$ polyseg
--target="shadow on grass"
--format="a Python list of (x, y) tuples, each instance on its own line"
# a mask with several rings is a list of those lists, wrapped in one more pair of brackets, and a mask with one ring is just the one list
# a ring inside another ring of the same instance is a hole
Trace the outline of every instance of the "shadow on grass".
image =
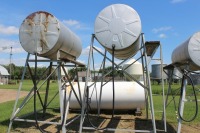
[[(135, 130), (153, 130), (152, 121), (151, 119), (146, 120), (144, 119), (136, 118), (135, 121)], [(164, 130), (164, 122), (161, 120), (157, 120), (155, 121), (156, 123), (156, 128), (158, 133), (165, 133)], [(176, 133), (176, 131), (172, 125), (167, 122), (166, 124), (167, 128), (167, 132), (172, 133)]]
[[(113, 119), (111, 119), (111, 111), (104, 111), (103, 110), (102, 115), (98, 116), (94, 113), (89, 114), (89, 121), (87, 116), (84, 122), (83, 127), (92, 127), (91, 123), (96, 127), (103, 128), (116, 129), (145, 130), (151, 130), (153, 129), (152, 125), (152, 121), (148, 119), (148, 120), (134, 116), (133, 111), (125, 111), (115, 112), (115, 115)], [(36, 127), (36, 126), (35, 122), (25, 122), (13, 121), (12, 131), (17, 132), (30, 132), (30, 128), (32, 132), (39, 132), (39, 131)], [(42, 113), (38, 113), (38, 119), (39, 121), (43, 121), (60, 122), (60, 118), (59, 111), (58, 109), (53, 109), (51, 113), (46, 113), (45, 117), (44, 118)], [(61, 126), (59, 125), (41, 124), (40, 123), (40, 128), (46, 131), (47, 132), (53, 132), (57, 133), (61, 132)], [(79, 131), (80, 121), (80, 116), (79, 118), (75, 120), (70, 124), (65, 128), (67, 128), (67, 132), (77, 132)], [(156, 122), (157, 132), (162, 133), (164, 129), (163, 121), (159, 120), (156, 120)], [(79, 116), (80, 112), (79, 113), (75, 112), (70, 112), (68, 116), (67, 123), (71, 121), (75, 118)], [(168, 123), (167, 124), (167, 132), (174, 133), (176, 132), (174, 128)], [(29, 116), (24, 118), (25, 119), (29, 119), (34, 120), (35, 118), (33, 113)], [(6, 120), (0, 123), (3, 125), (8, 126), (10, 121), (8, 120)], [(96, 129), (91, 130), (83, 129), (83, 132), (94, 132), (95, 130)], [(109, 133), (114, 131), (103, 131)]]

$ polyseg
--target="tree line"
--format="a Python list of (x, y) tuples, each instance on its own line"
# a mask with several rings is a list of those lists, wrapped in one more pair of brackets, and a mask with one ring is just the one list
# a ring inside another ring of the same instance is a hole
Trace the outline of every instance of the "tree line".
[[(2, 65), (8, 70), (8, 74), (9, 73), (11, 77), (9, 77), (13, 80), (20, 80), (22, 76), (24, 70), (24, 66), (16, 66), (16, 65), (12, 63), (8, 65)], [(31, 73), (30, 72), (29, 71), (27, 67), (26, 72), (24, 76), (24, 79), (31, 79), (31, 77), (32, 79), (31, 74), (32, 73), (34, 76), (34, 67), (30, 67), (31, 70)], [(46, 71), (47, 67), (38, 67), (37, 70), (37, 76), (39, 77), (43, 75), (44, 75), (45, 71)], [(53, 79), (56, 79), (56, 74), (54, 74), (50, 77)], [(54, 68), (53, 67), (51, 71), (53, 71)]]
[[(16, 66), (16, 65), (12, 63), (8, 65), (2, 65), (9, 71), (7, 72), (11, 75), (11, 79), (16, 80), (20, 80), (22, 76), (24, 70), (24, 66)], [(38, 75), (37, 79), (38, 78), (42, 76), (45, 77), (44, 73), (45, 75), (46, 73), (46, 77), (48, 73), (46, 72), (45, 74), (45, 72), (47, 69), (47, 67), (38, 67), (37, 70), (37, 77)], [(70, 79), (74, 79), (76, 74), (76, 68), (71, 68), (73, 69), (68, 70), (68, 74), (70, 78)], [(108, 67), (107, 67), (103, 70), (95, 71), (95, 73), (104, 73), (102, 72), (106, 73), (112, 70), (112, 67), (110, 66)], [(24, 78), (25, 79), (32, 79), (31, 74), (27, 68)], [(123, 77), (123, 73), (120, 71), (115, 70), (114, 73), (115, 76)], [(87, 69), (87, 67), (77, 67), (77, 71), (79, 72), (80, 71), (86, 71)], [(50, 78), (53, 80), (56, 80), (57, 78), (56, 72), (55, 74), (54, 72)], [(34, 76), (34, 69), (35, 71), (34, 67), (30, 67), (32, 73)], [(107, 75), (108, 77), (111, 76), (112, 76), (112, 72)], [(52, 67), (51, 71), (54, 71), (55, 68)], [(94, 73), (94, 71), (91, 71), (91, 73)]]

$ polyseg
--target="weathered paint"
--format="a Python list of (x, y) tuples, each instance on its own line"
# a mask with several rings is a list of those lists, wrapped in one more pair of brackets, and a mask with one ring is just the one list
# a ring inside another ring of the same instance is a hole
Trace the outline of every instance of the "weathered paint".
[(23, 22), (20, 28), (19, 34), (20, 42), (25, 51), (32, 54), (36, 54), (36, 53), (40, 56), (49, 58), (50, 59), (63, 59), (67, 58), (68, 59), (73, 60), (77, 59), (80, 55), (82, 50), (82, 47), (80, 39), (70, 30), (65, 26), (55, 17), (51, 14), (47, 12), (43, 11), (40, 11), (33, 13), (26, 17), (26, 18)]

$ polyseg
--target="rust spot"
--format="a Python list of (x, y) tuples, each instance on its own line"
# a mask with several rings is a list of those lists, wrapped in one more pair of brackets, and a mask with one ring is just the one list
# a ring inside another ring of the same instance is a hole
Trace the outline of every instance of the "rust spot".
[(33, 19), (27, 19), (27, 22), (29, 26), (33, 26), (34, 24), (35, 23), (31, 20)]
[(50, 16), (53, 17), (53, 15), (47, 12), (43, 11), (39, 11), (37, 12), (38, 14), (42, 13), (46, 15), (46, 17)]
[(47, 32), (48, 24), (49, 24), (48, 19), (47, 17), (46, 20), (46, 21), (41, 24), (43, 24), (45, 28), (44, 27), (44, 32)]
[(27, 17), (25, 18), (28, 19), (32, 20), (35, 16), (37, 14), (33, 13), (31, 14)]
[(36, 15), (37, 14), (45, 14), (47, 19), (49, 15), (50, 16), (53, 17), (53, 15), (47, 12), (43, 11), (38, 11), (36, 12), (35, 12), (29, 15), (26, 19), (31, 19), (32, 20)]
[(53, 15), (47, 12), (43, 11), (39, 11), (35, 12), (26, 17), (27, 18), (23, 21), (25, 22), (25, 20), (28, 24), (28, 25), (32, 27), (33, 25), (34, 27), (34, 18), (37, 14), (40, 15), (41, 15), (41, 14), (45, 16), (45, 18), (42, 23), (42, 24), (44, 27), (44, 32), (47, 32), (48, 27), (49, 23), (48, 18), (51, 17), (55, 17)]

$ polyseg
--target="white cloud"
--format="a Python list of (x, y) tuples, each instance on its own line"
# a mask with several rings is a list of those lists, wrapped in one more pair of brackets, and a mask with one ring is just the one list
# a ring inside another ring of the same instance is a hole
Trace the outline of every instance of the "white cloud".
[(89, 55), (90, 46), (85, 47), (87, 48), (82, 49), (82, 51), (81, 55), (87, 55), (85, 56)]
[(8, 40), (4, 39), (0, 39), (0, 47), (7, 46), (8, 47), (16, 45), (20, 45), (19, 41)]
[(21, 47), (21, 46), (19, 42), (19, 41), (8, 40), (4, 39), (0, 39), (0, 51), (6, 53), (10, 53), (11, 49), (12, 46), (12, 53), (22, 53), (26, 51)]
[(159, 38), (167, 38), (166, 34), (165, 34), (161, 33), (163, 34), (159, 34)]
[(67, 26), (75, 29), (89, 29), (89, 28), (85, 26), (85, 25), (80, 22), (76, 20), (68, 19), (70, 20), (63, 20), (62, 23)]
[[(89, 54), (90, 46), (87, 46), (87, 47), (83, 49), (81, 55), (87, 55), (88, 57)], [(103, 49), (100, 48), (96, 46), (94, 46), (95, 48), (101, 52), (103, 52)], [(94, 49), (94, 53), (97, 53), (96, 49), (95, 51)]]
[(0, 34), (7, 35), (17, 35), (19, 33), (19, 29), (17, 27), (13, 26), (5, 26), (1, 24), (0, 25)]
[(166, 27), (161, 27), (152, 29), (152, 32), (155, 33), (166, 31), (172, 30), (172, 27), (170, 26), (164, 26)]
[(171, 0), (171, 3), (176, 4), (174, 3), (179, 3), (187, 1), (185, 0)]
[[(24, 66), (25, 64), (26, 59), (24, 58), (13, 58), (13, 56), (11, 62), (18, 66)], [(10, 60), (8, 55), (8, 58), (0, 58), (0, 64), (6, 65), (10, 64)]]
[[(15, 48), (17, 47), (12, 47), (12, 54), (20, 53), (24, 53), (26, 51), (22, 48), (19, 47)], [(6, 53), (10, 53), (11, 51), (11, 47), (7, 47), (7, 48), (8, 49), (4, 50), (1, 51), (1, 48), (0, 51), (2, 52)]]
[(71, 20), (63, 20), (63, 23), (70, 26), (79, 25), (80, 25), (79, 21), (70, 19)]

